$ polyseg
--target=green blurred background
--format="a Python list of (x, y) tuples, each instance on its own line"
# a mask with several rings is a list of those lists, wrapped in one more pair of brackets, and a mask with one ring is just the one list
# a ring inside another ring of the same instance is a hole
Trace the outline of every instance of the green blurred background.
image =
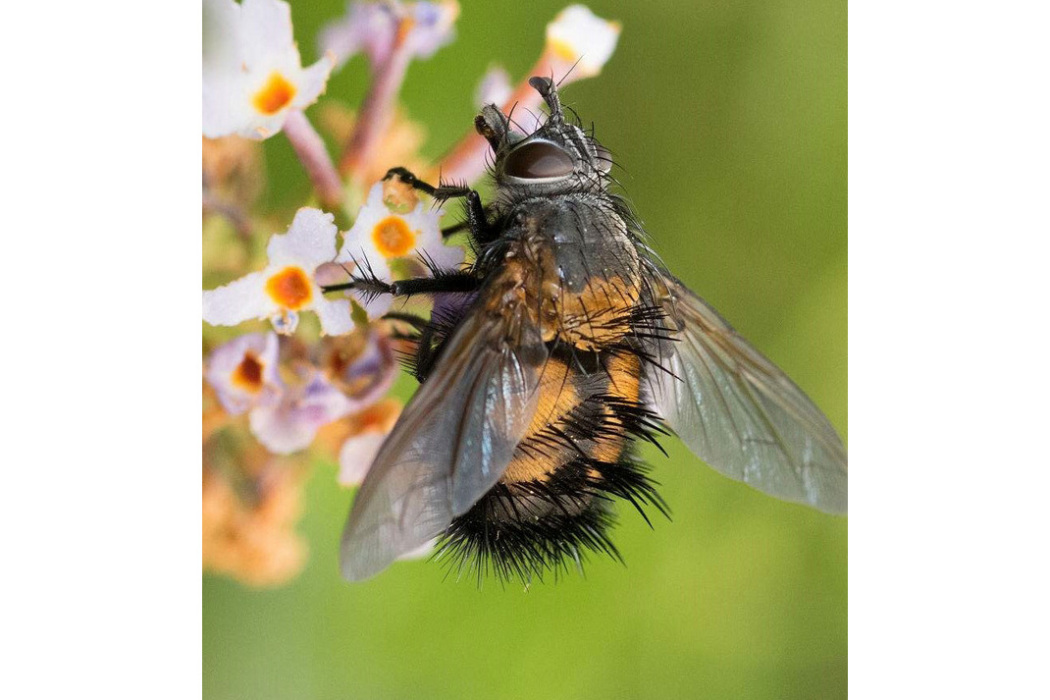
[[(844, 698), (847, 675), (847, 521), (768, 498), (705, 467), (674, 439), (666, 439), (670, 459), (648, 450), (674, 521), (654, 520), (654, 531), (626, 507), (614, 538), (628, 565), (592, 556), (585, 575), (531, 587), (444, 580), (441, 565), (423, 562), (400, 563), (372, 581), (351, 586), (339, 579), (337, 541), (353, 494), (335, 485), (335, 464), (319, 464), (306, 490), (306, 512), (300, 527), (312, 550), (305, 573), (284, 588), (257, 592), (225, 579), (205, 575), (203, 586), (203, 689), (205, 698), (639, 698), (647, 697)], [(792, 0), (697, 2), (649, 1), (642, 3), (590, 2), (595, 13), (624, 22), (618, 49), (600, 77), (573, 84), (563, 95), (618, 158), (628, 193), (668, 265), (799, 383), (845, 436), (847, 420), (847, 3)], [(565, 5), (559, 2), (466, 2), (462, 6), (456, 42), (411, 68), (402, 98), (410, 116), (428, 127), (427, 155), (438, 156), (471, 126), (476, 83), (491, 63), (500, 62), (517, 78), (523, 77), (541, 51), (545, 24)], [(267, 208), (292, 210), (307, 199), (308, 185), (284, 138), (265, 142), (268, 173)], [(339, 0), (291, 3), (304, 63), (316, 59), (315, 32), (345, 8)], [(356, 106), (367, 82), (364, 60), (358, 57), (331, 80), (326, 96)], [(406, 398), (413, 386), (405, 379), (398, 388)]]

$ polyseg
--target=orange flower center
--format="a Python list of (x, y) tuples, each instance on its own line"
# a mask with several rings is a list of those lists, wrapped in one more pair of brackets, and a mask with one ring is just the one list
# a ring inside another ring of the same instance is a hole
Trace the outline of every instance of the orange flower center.
[(305, 272), (300, 267), (287, 267), (269, 278), (265, 288), (270, 297), (281, 307), (288, 310), (298, 310), (308, 303), (312, 297), (312, 286)]
[(570, 62), (576, 61), (580, 56), (573, 46), (560, 39), (552, 39), (548, 41), (548, 48), (560, 59)]
[(249, 392), (256, 393), (262, 388), (262, 378), (263, 366), (259, 360), (250, 352), (245, 354), (244, 358), (234, 371), (232, 375), (232, 383), (236, 386)]
[(379, 252), (385, 257), (400, 257), (405, 255), (414, 248), (416, 240), (416, 234), (410, 230), (407, 224), (402, 218), (395, 216), (390, 216), (378, 223), (373, 229), (372, 238)]
[(296, 87), (278, 72), (273, 71), (264, 85), (253, 97), (253, 104), (258, 111), (265, 115), (273, 115), (289, 104), (296, 94)]

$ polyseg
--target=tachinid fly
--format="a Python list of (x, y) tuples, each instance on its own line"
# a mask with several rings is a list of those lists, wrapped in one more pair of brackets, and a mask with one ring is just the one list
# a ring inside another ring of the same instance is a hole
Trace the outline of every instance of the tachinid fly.
[(440, 537), (438, 555), (458, 570), (531, 580), (581, 562), (589, 550), (619, 556), (609, 537), (615, 498), (664, 511), (664, 504), (632, 446), (671, 430), (714, 469), (772, 495), (834, 513), (847, 512), (847, 455), (838, 435), (805, 394), (657, 261), (625, 202), (610, 192), (609, 154), (563, 110), (554, 84), (544, 77), (529, 81), (547, 102), (549, 117), (527, 137), (494, 105), (485, 106), (474, 125), (493, 148), (496, 200), (484, 207), (477, 192), (463, 187), (428, 185), (400, 167), (388, 174), (438, 199), (463, 198), (477, 260), (464, 270), (434, 270), (434, 276), (386, 283), (361, 273), (348, 285), (378, 294), (430, 294), (436, 300), (431, 318), (401, 317), (414, 328), (414, 372), (422, 383), (379, 451), (353, 505), (342, 539), (341, 564), (345, 578), (360, 581), (381, 571), (401, 555)]

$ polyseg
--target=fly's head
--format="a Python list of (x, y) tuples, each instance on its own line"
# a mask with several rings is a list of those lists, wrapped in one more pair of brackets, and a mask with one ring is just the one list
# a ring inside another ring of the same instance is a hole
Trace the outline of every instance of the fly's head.
[(529, 196), (583, 191), (601, 192), (605, 190), (612, 162), (609, 153), (577, 125), (566, 119), (555, 85), (549, 78), (534, 77), (528, 82), (541, 94), (549, 109), (549, 117), (536, 131), (527, 136), (513, 129), (510, 119), (494, 105), (486, 105), (475, 120), (475, 128), (490, 144), (495, 155), (493, 171), (497, 186)]

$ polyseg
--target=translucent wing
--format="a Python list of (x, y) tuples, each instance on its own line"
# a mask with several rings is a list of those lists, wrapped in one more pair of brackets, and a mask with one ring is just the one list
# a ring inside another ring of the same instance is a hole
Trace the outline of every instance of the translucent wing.
[(401, 555), (421, 546), (444, 531), (455, 517), (465, 512), (499, 480), (536, 409), (537, 388), (548, 353), (538, 331), (529, 321), (524, 308), (503, 308), (489, 314), (482, 299), (449, 340), (435, 369), (411, 399), (375, 459), (357, 495), (341, 541), (341, 570), (347, 580), (360, 580), (375, 575)]
[(671, 340), (659, 340), (655, 357), (664, 370), (654, 369), (647, 374), (654, 409), (697, 455), (721, 473), (781, 499), (804, 503), (828, 512), (845, 513), (847, 509), (847, 454), (836, 431), (803, 392), (780, 370), (745, 341), (714, 310), (675, 279), (667, 277), (657, 295), (672, 326)]

